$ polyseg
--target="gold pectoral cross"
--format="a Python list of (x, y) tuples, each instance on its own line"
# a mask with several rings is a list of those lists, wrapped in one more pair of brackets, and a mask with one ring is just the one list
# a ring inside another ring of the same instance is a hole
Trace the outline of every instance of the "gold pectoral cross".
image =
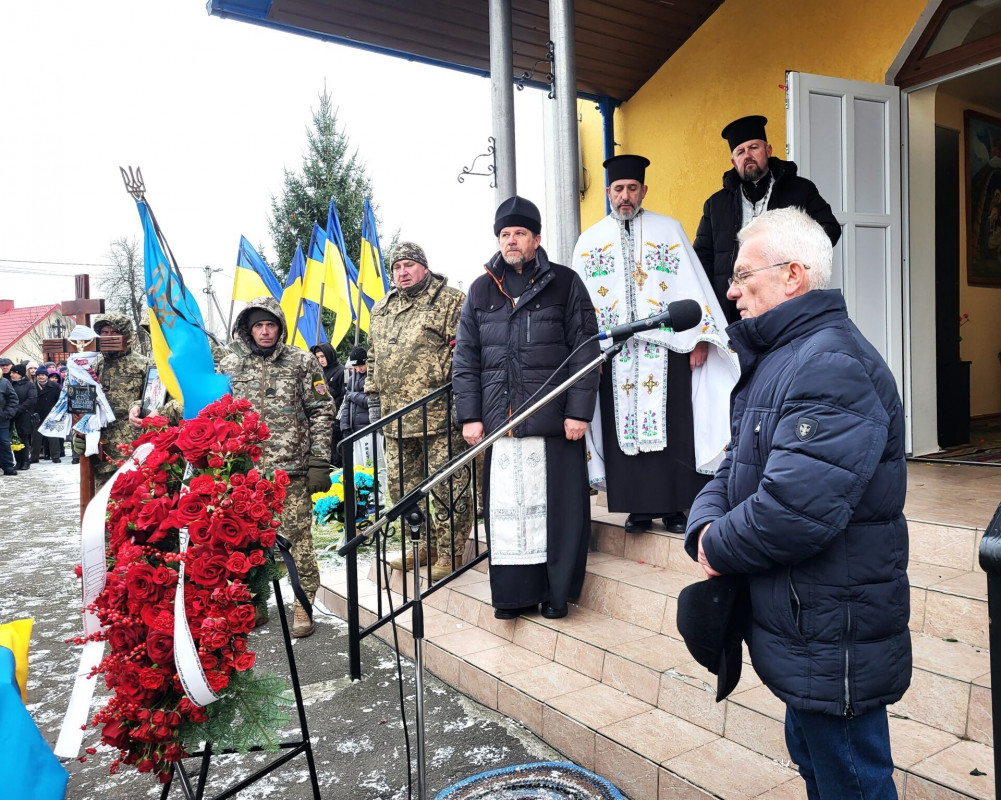
[(649, 274), (643, 270), (641, 263), (637, 261), (635, 270), (633, 271), (631, 275), (640, 290), (642, 290), (645, 281)]

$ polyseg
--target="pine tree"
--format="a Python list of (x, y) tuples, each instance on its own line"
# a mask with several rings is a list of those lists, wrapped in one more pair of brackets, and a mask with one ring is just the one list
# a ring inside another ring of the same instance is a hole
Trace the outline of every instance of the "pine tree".
[[(308, 247), (314, 221), (325, 229), (330, 199), (334, 200), (339, 216), (349, 258), (356, 262), (360, 249), (364, 198), (368, 196), (375, 210), (371, 181), (356, 149), (352, 150), (344, 127), (338, 124), (337, 111), (333, 108), (330, 95), (326, 88), (319, 96), (319, 106), (312, 114), (313, 127), (307, 131), (308, 149), (304, 157), (301, 171), (295, 172), (286, 169), (282, 197), (272, 197), (272, 215), (269, 223), (278, 263), (272, 266), (276, 274), (283, 282), (288, 272), (299, 240), (304, 250)], [(342, 361), (354, 342), (353, 326), (338, 351)], [(334, 315), (324, 310), (324, 325), (329, 331)]]

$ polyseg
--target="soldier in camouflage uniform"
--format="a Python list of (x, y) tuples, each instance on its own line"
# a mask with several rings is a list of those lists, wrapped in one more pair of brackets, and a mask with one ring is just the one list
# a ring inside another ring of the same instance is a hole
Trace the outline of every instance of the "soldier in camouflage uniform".
[[(311, 353), (286, 345), (287, 329), (284, 315), (277, 301), (268, 296), (253, 299), (235, 320), (231, 352), (220, 362), (219, 371), (231, 375), (233, 397), (249, 399), (271, 431), (271, 437), (262, 444), (263, 453), (257, 467), (263, 470), (283, 469), (290, 478), (282, 515), (280, 532), (291, 541), (302, 588), (312, 602), (319, 585), (319, 574), (311, 533), (312, 511), (311, 494), (330, 489), (329, 447), (333, 421), (333, 408), (320, 365)], [(294, 609), (292, 635), (298, 637), (310, 636), (314, 630), (313, 621), (297, 601)]]
[[(404, 241), (394, 248), (391, 259), (395, 287), (372, 308), (369, 339), (367, 391), (371, 421), (398, 410), (451, 381), (452, 350), (465, 294), (447, 286), (446, 277), (429, 271), (424, 251), (416, 244)], [(427, 407), (427, 473), (425, 469), (425, 448), (423, 415), (417, 411), (402, 418), (402, 431), (395, 422), (385, 429), (386, 455), (390, 495), (400, 498), (400, 461), (402, 456), (402, 493), (408, 492), (424, 480), (427, 475), (449, 460), (449, 439), (453, 456), (465, 450), (467, 446), (449, 418), (443, 397)], [(467, 465), (449, 480), (432, 489), (432, 577), (435, 581), (450, 573), (463, 553), (456, 554), (448, 519), (450, 487), (454, 498), (454, 540), (462, 545), (471, 529), (473, 508), (470, 487), (470, 470)], [(404, 566), (403, 556), (390, 563), (398, 569)], [(425, 563), (427, 554), (421, 550), (421, 563)], [(405, 565), (412, 569), (410, 556)]]
[(141, 432), (138, 415), (147, 369), (153, 363), (150, 358), (134, 351), (136, 343), (132, 321), (125, 313), (105, 313), (96, 318), (93, 328), (98, 335), (121, 335), (123, 340), (123, 350), (119, 352), (103, 352), (95, 359), (94, 370), (116, 419), (101, 431), (102, 453), (94, 461), (95, 488), (100, 489), (117, 470), (115, 463), (123, 457), (117, 446), (131, 443)]

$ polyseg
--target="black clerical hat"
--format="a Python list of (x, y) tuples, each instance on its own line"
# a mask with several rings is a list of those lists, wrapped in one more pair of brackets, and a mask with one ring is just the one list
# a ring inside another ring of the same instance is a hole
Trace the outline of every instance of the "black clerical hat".
[(502, 202), (498, 208), (495, 215), (494, 232), (495, 236), (499, 235), (500, 231), (507, 227), (522, 227), (527, 229), (537, 236), (541, 231), (541, 215), (538, 208), (531, 201), (516, 195)]
[(765, 130), (767, 118), (760, 115), (753, 115), (740, 118), (730, 123), (722, 130), (721, 135), (728, 143), (731, 152), (745, 142), (756, 139), (767, 141)]
[(607, 184), (620, 180), (637, 180), (640, 184), (645, 184), (645, 170), (651, 163), (648, 159), (642, 156), (625, 154), (612, 157), (602, 163), (607, 172)]
[(717, 702), (722, 701), (736, 686), (740, 678), (742, 662), (742, 640), (750, 618), (750, 597), (746, 578), (742, 575), (726, 575), (698, 581), (682, 589), (678, 596), (677, 626), (689, 651), (696, 661), (717, 676)]

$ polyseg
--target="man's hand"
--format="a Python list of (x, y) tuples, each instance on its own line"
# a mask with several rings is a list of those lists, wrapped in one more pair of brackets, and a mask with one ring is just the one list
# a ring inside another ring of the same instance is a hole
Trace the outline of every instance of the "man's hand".
[(702, 566), (707, 578), (715, 577), (720, 575), (709, 563), (703, 548), (702, 542), (702, 538), (712, 523), (708, 523), (699, 531), (698, 540), (698, 563)]
[(700, 340), (690, 354), (690, 367), (693, 371), (697, 367), (701, 366), (706, 362), (708, 353), (709, 343)]
[(587, 429), (587, 423), (578, 420), (570, 419), (565, 419), (564, 423), (565, 435), (568, 440), (575, 441), (584, 437)]
[(136, 427), (142, 427), (142, 421), (140, 414), (141, 409), (140, 406), (132, 406), (129, 410), (129, 422)]
[(463, 424), (462, 433), (464, 440), (471, 446), (478, 444), (484, 437), (484, 428), (482, 422), (469, 422)]
[(309, 458), (307, 466), (307, 488), (310, 494), (320, 493), (328, 491), (331, 487), (331, 466), (326, 459), (314, 456)]

